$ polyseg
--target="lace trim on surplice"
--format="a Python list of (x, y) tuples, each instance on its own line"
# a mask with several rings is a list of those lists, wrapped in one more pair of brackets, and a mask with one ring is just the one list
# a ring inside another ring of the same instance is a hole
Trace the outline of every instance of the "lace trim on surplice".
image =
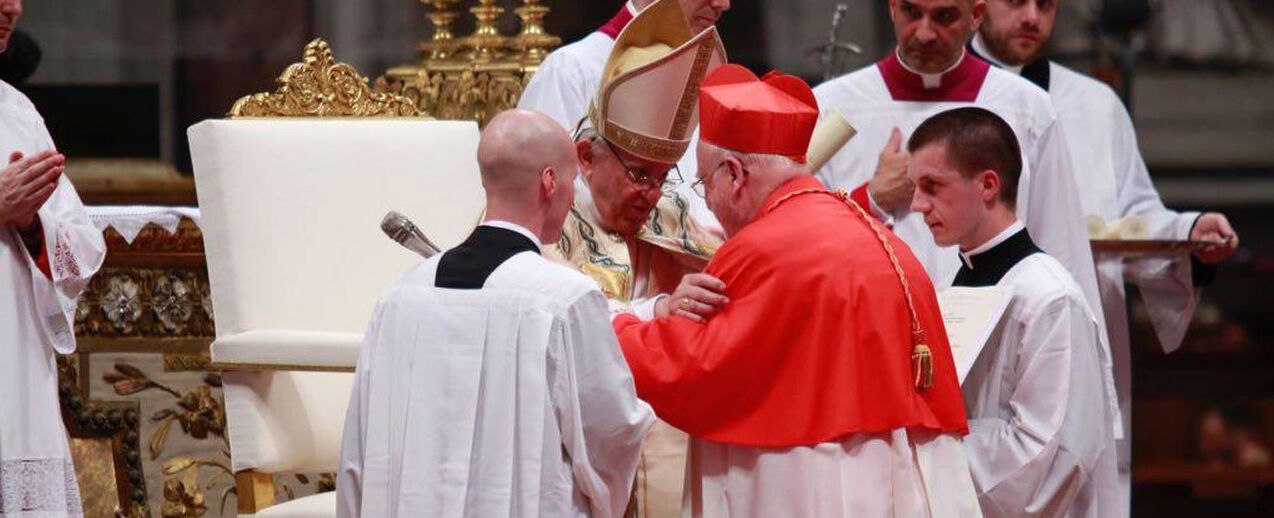
[(68, 459), (21, 459), (0, 461), (0, 517), (45, 515), (75, 517), (82, 516), (80, 496), (73, 463)]
[(81, 271), (77, 261), (70, 247), (70, 239), (65, 230), (59, 226), (55, 237), (51, 264), (54, 274), (54, 279), (74, 279), (81, 277)]

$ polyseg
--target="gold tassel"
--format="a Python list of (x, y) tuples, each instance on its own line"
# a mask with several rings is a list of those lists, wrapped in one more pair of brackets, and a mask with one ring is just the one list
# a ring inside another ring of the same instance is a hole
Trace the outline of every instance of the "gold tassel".
[(913, 347), (913, 351), (911, 356), (916, 388), (922, 390), (932, 387), (933, 383), (933, 364), (931, 350), (927, 345), (921, 343)]

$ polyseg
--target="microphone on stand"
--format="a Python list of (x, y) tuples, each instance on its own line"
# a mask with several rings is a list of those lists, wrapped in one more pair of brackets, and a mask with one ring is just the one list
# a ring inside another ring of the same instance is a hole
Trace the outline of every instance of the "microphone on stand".
[(409, 219), (404, 215), (396, 211), (391, 210), (385, 216), (380, 225), (381, 229), (389, 238), (427, 259), (439, 253), (441, 249), (431, 242), (425, 234)]

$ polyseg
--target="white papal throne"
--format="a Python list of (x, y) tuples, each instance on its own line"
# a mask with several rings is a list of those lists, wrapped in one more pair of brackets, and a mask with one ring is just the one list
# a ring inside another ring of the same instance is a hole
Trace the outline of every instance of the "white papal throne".
[[(437, 121), (413, 117), (269, 117), (203, 121), (188, 129), (217, 333), (210, 351), (214, 367), (223, 370), (225, 406), (240, 516), (281, 517), (335, 516), (334, 492), (305, 497), (274, 505), (274, 474), (332, 472), (337, 470), (342, 429), (363, 330), (380, 293), (421, 258), (385, 237), (378, 225), (390, 209), (408, 215), (440, 247), (458, 245), (478, 221), (484, 204), (475, 154), (480, 135), (476, 123), (468, 121)], [(240, 101), (232, 112), (264, 114), (258, 109), (284, 106), (267, 97)], [(349, 104), (320, 114), (366, 113), (369, 105)], [(382, 114), (409, 110), (380, 97)], [(365, 89), (360, 103), (378, 99)], [(298, 95), (283, 88), (273, 96)], [(292, 103), (311, 111), (316, 104)], [(341, 102), (339, 95), (321, 102)]]

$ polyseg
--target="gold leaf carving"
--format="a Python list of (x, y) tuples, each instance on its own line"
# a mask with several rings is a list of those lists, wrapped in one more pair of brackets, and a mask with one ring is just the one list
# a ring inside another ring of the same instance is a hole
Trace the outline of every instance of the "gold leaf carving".
[(193, 457), (184, 455), (170, 459), (163, 464), (162, 472), (166, 475), (173, 475), (196, 465), (200, 462)]
[(392, 94), (373, 92), (368, 85), (368, 80), (348, 64), (335, 61), (328, 43), (321, 39), (315, 39), (306, 45), (301, 62), (290, 65), (276, 81), (279, 86), (274, 92), (254, 94), (240, 98), (230, 110), (228, 117), (419, 117), (424, 115), (410, 99)]

